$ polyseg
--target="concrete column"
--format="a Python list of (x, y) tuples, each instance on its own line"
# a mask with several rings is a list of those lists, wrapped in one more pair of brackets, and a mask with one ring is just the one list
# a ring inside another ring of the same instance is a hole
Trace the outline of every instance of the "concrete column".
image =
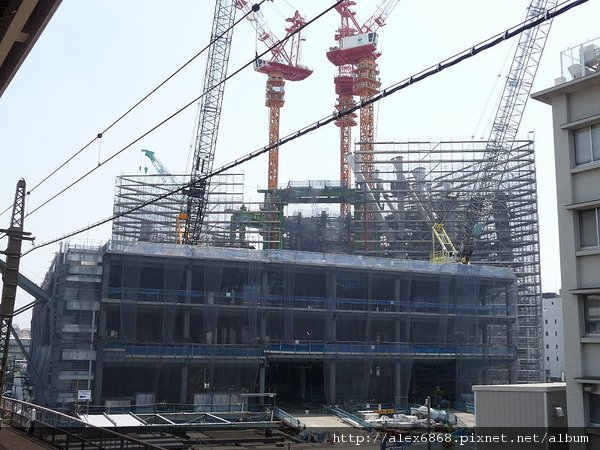
[(327, 270), (326, 275), (326, 302), (325, 309), (328, 311), (326, 316), (325, 327), (325, 339), (331, 341), (335, 341), (337, 329), (336, 330), (337, 290), (336, 274), (334, 270)]
[(398, 408), (404, 408), (408, 406), (408, 391), (410, 384), (410, 380), (412, 369), (412, 364), (400, 361), (395, 361), (394, 366), (394, 405)]
[(183, 366), (181, 371), (180, 390), (180, 403), (184, 405), (187, 401), (188, 379), (188, 368), (187, 366)]
[(268, 278), (266, 268), (266, 266), (262, 266), (264, 267), (261, 267), (262, 271), (261, 280), (261, 295), (265, 298), (268, 294), (269, 296), (268, 287)]
[[(267, 391), (265, 391), (266, 370), (265, 363), (261, 362), (259, 366), (259, 393), (263, 394)], [(260, 397), (259, 401), (260, 405), (264, 405), (264, 401), (265, 401), (264, 397)]]
[(267, 320), (266, 313), (263, 311), (260, 312), (259, 321), (259, 332), (260, 342), (265, 343), (267, 334), (266, 332), (267, 324)]
[(98, 405), (102, 403), (102, 395), (103, 373), (104, 367), (103, 360), (104, 358), (103, 351), (98, 351), (95, 365), (94, 370), (94, 378), (93, 385), (94, 387), (93, 392), (92, 403)]
[(395, 403), (397, 403), (399, 398), (403, 395), (402, 388), (402, 363), (396, 360), (394, 370), (394, 391)]
[(327, 400), (330, 404), (334, 404), (336, 401), (336, 361), (325, 361), (325, 367), (328, 372), (326, 375), (328, 381), (327, 388)]
[[(183, 328), (182, 333), (184, 342), (190, 342), (190, 322), (191, 308), (187, 307), (183, 312)], [(186, 294), (185, 303), (190, 305), (191, 301), (192, 279), (192, 268), (191, 264), (188, 264), (186, 272)]]
[(460, 395), (462, 394), (461, 389), (461, 375), (463, 375), (461, 372), (461, 366), (462, 362), (457, 358), (455, 361), (455, 395), (458, 400), (460, 400)]
[(301, 367), (300, 370), (300, 392), (301, 400), (305, 401), (306, 395), (306, 367)]

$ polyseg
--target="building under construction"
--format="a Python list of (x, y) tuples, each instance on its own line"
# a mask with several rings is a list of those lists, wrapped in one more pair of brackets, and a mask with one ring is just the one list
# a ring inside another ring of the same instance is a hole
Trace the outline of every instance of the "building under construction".
[[(209, 49), (202, 100), (199, 105), (192, 171), (184, 177), (172, 176), (154, 161), (158, 174), (117, 177), (112, 242), (97, 249), (61, 248), (47, 276), (45, 286), (51, 292), (55, 304), (36, 305), (32, 357), (48, 380), (36, 389), (37, 401), (70, 409), (81, 386), (93, 391), (92, 403), (125, 406), (157, 402), (193, 403), (198, 410), (243, 407), (249, 395), (276, 392), (278, 397), (293, 403), (382, 402), (402, 407), (435, 393), (436, 403), (468, 399), (473, 383), (537, 382), (542, 379), (541, 303), (536, 190), (533, 141), (514, 141), (549, 27), (548, 21), (521, 37), (488, 141), (374, 142), (374, 104), (365, 102), (360, 111), (360, 141), (351, 155), (351, 131), (356, 115), (347, 113), (357, 96), (364, 102), (380, 92), (376, 31), (399, 1), (385, 0), (363, 26), (354, 19), (353, 2), (341, 2), (336, 8), (342, 20), (327, 58), (337, 67), (335, 124), (340, 128), (340, 181), (297, 181), (278, 186), (279, 116), (284, 103), (285, 81), (303, 80), (313, 72), (299, 65), (301, 37), (290, 34), (304, 23), (298, 12), (288, 21), (289, 53), (276, 44), (270, 61), (256, 60), (255, 69), (268, 75), (266, 105), (269, 109), (269, 158), (267, 187), (256, 200), (249, 200), (241, 174), (221, 174), (211, 178), (235, 8), (251, 13), (249, 2), (218, 0), (215, 7), (212, 36), (220, 36)], [(261, 40), (277, 42), (258, 13), (252, 21)], [(534, 18), (554, 2), (533, 0), (527, 18)]]
[[(369, 183), (361, 181), (367, 178), (360, 170), (360, 164), (355, 164), (356, 188), (344, 189), (335, 181), (290, 182), (277, 190), (263, 191), (264, 202), (244, 202), (242, 175), (221, 176), (211, 183), (211, 195), (202, 235), (202, 245), (263, 249), (269, 248), (429, 261), (439, 254), (439, 243), (432, 232), (433, 224), (442, 220), (449, 236), (458, 246), (467, 221), (467, 207), (480, 178), (478, 171), (487, 150), (485, 141), (440, 141), (436, 142), (376, 142)], [(532, 141), (515, 141), (508, 160), (490, 169), (490, 176), (497, 180), (494, 191), (488, 194), (485, 224), (479, 224), (482, 233), (470, 263), (508, 267), (516, 273), (518, 284), (518, 316), (519, 381), (537, 382), (542, 374), (541, 297), (534, 149)], [(178, 242), (176, 216), (183, 206), (170, 197), (116, 220), (113, 227), (113, 239), (119, 241)], [(120, 176), (117, 181), (115, 214), (156, 197), (177, 185), (166, 185), (159, 176)], [(351, 214), (342, 217), (331, 211), (338, 211), (340, 203), (350, 205)], [(318, 207), (322, 212), (308, 215), (300, 212), (303, 207), (313, 211)], [(359, 161), (362, 153), (357, 150), (354, 157)]]
[(197, 411), (245, 410), (250, 394), (276, 392), (278, 404), (318, 404), (375, 402), (403, 407), (435, 393), (438, 404), (469, 399), (472, 384), (515, 381), (516, 377), (516, 286), (513, 271), (501, 268), (286, 250), (260, 250), (114, 241), (98, 249), (64, 245), (56, 256), (45, 283), (53, 301), (36, 305), (34, 311), (32, 360), (44, 382), (35, 385), (36, 402), (73, 411), (78, 391), (93, 390), (92, 405), (139, 407), (157, 402), (193, 405)]

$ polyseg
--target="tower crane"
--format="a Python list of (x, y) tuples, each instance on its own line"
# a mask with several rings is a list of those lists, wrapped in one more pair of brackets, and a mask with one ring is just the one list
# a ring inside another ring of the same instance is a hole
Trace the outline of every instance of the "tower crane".
[[(327, 52), (327, 57), (338, 69), (338, 73), (334, 80), (335, 90), (337, 95), (336, 110), (343, 111), (354, 106), (354, 96), (358, 95), (364, 101), (379, 92), (380, 83), (378, 66), (375, 60), (381, 55), (377, 50), (377, 30), (384, 25), (387, 18), (400, 1), (398, 0), (386, 0), (381, 3), (371, 17), (361, 27), (355, 18), (356, 14), (351, 8), (357, 4), (355, 0), (346, 0), (335, 6), (341, 18), (341, 26), (336, 30), (335, 39), (338, 45)], [(361, 169), (368, 180), (373, 169), (372, 157), (374, 134), (374, 114), (372, 105), (367, 105), (360, 110), (360, 131), (361, 149)], [(356, 123), (356, 114), (351, 114), (337, 120), (335, 124), (340, 128), (340, 181), (342, 187), (350, 187), (350, 168), (346, 157), (351, 151), (351, 129)], [(340, 216), (346, 216), (349, 212), (349, 204), (343, 202), (340, 207)]]
[[(457, 249), (447, 237), (442, 220), (434, 224), (433, 229), (434, 237), (442, 244), (442, 248), (454, 253), (451, 257), (466, 264), (470, 262), (474, 250), (483, 232), (490, 213), (490, 195), (494, 188), (499, 188), (508, 169), (513, 142), (515, 140), (552, 23), (552, 18), (536, 26), (527, 30), (520, 35), (516, 50), (504, 87), (483, 157), (474, 169), (474, 173), (479, 173), (466, 207), (464, 225), (460, 233), (460, 244)], [(527, 10), (526, 23), (539, 17), (547, 10), (557, 5), (555, 0), (532, 0)]]
[(141, 152), (148, 158), (158, 174), (159, 174), (164, 181), (174, 186), (180, 184), (173, 176), (157, 157), (155, 156), (155, 152), (147, 149), (142, 149)]
[[(257, 33), (258, 40), (264, 42), (271, 51), (271, 59), (256, 59), (254, 66), (256, 71), (267, 75), (265, 104), (269, 109), (269, 144), (273, 145), (279, 140), (280, 132), (280, 115), (281, 109), (284, 105), (285, 87), (285, 81), (302, 81), (312, 74), (312, 70), (300, 64), (302, 33), (298, 31), (306, 22), (297, 9), (292, 17), (285, 19), (288, 24), (285, 30), (289, 38), (284, 44), (279, 44), (280, 40), (268, 28), (263, 14), (259, 11), (254, 11), (247, 0), (235, 0), (236, 8), (240, 9), (246, 13), (253, 11), (251, 22)], [(268, 190), (271, 191), (278, 188), (278, 172), (279, 164), (278, 147), (269, 150), (268, 174)], [(279, 234), (272, 229), (265, 245), (271, 248), (277, 248), (279, 244)], [(270, 222), (276, 224), (279, 213), (274, 211), (274, 205), (268, 205), (267, 209), (273, 210)]]
[[(285, 81), (302, 81), (311, 75), (313, 71), (300, 64), (302, 33), (298, 31), (306, 22), (297, 9), (292, 17), (286, 19), (288, 25), (285, 29), (286, 37), (291, 36), (285, 43), (277, 45), (280, 41), (267, 26), (264, 16), (260, 11), (255, 11), (252, 16), (251, 22), (257, 33), (258, 40), (265, 43), (271, 50), (271, 58), (267, 60), (263, 59), (256, 59), (254, 67), (256, 71), (267, 75), (266, 88), (266, 100), (265, 104), (269, 109), (269, 144), (274, 144), (279, 140), (280, 110), (284, 105)], [(278, 182), (278, 148), (274, 148), (269, 151), (268, 180), (268, 190), (276, 189)], [(251, 6), (247, 0), (235, 0), (236, 7), (247, 13), (251, 11)]]
[[(161, 178), (164, 183), (169, 186), (170, 190), (181, 184), (169, 171), (155, 155), (155, 152), (147, 149), (142, 149), (141, 151), (150, 161)], [(183, 244), (186, 231), (185, 224), (185, 213), (179, 213), (176, 218), (176, 242), (179, 244)], [(184, 196), (179, 193), (171, 197), (175, 204), (183, 206), (186, 200)]]
[(187, 193), (187, 207), (186, 212), (179, 215), (178, 219), (185, 222), (183, 241), (188, 244), (198, 244), (205, 214), (209, 190), (209, 180), (207, 176), (212, 172), (224, 91), (224, 81), (226, 77), (232, 38), (236, 8), (233, 0), (216, 0), (211, 36), (211, 45), (208, 53), (203, 85), (203, 95), (199, 103), (198, 114), (198, 126), (195, 138), (193, 162), (190, 181), (191, 185)]

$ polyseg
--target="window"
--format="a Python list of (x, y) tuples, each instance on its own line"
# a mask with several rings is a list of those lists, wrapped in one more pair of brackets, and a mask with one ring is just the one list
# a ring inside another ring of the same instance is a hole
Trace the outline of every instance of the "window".
[(579, 225), (580, 247), (592, 247), (600, 245), (600, 232), (599, 228), (600, 216), (600, 208), (596, 208), (592, 209), (579, 211)]
[(555, 345), (556, 349), (558, 349), (558, 344)]
[(577, 165), (590, 163), (591, 162), (600, 161), (600, 124), (595, 125), (574, 130), (575, 155), (576, 163)]
[(557, 356), (556, 359), (557, 363), (559, 360), (559, 358)]
[(550, 334), (546, 331), (545, 334), (547, 336)]
[(548, 324), (548, 320), (546, 318), (545, 323), (546, 324)]
[(555, 336), (557, 336), (557, 331), (555, 331)]
[(546, 349), (549, 349), (549, 344), (546, 344)]
[(589, 420), (591, 424), (600, 425), (600, 395), (589, 394)]
[(592, 334), (600, 334), (600, 294), (595, 294), (593, 295), (587, 295), (583, 296), (584, 310), (585, 329), (585, 333)]
[(549, 361), (549, 357), (548, 356), (546, 357), (547, 361)]
[(556, 320), (555, 318), (554, 323), (557, 324), (557, 319)]

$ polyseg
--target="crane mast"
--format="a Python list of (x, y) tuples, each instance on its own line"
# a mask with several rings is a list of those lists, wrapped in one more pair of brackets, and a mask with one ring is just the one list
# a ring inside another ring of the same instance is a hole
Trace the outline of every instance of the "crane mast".
[[(379, 69), (376, 60), (382, 53), (374, 51), (359, 59), (356, 63), (354, 85), (354, 94), (360, 97), (361, 101), (367, 100), (378, 93), (381, 85), (379, 77)], [(370, 178), (373, 172), (373, 157), (374, 147), (372, 143), (375, 139), (374, 106), (372, 103), (365, 106), (360, 109), (360, 130), (361, 152), (362, 171)], [(375, 32), (382, 26), (385, 25), (385, 20), (399, 2), (399, 0), (386, 0), (380, 4), (376, 11), (366, 23), (362, 27), (361, 31), (369, 36), (373, 33), (373, 42), (377, 46), (377, 37)]]
[[(461, 232), (460, 258), (464, 263), (468, 263), (485, 226), (485, 222), (490, 215), (490, 197), (492, 188), (501, 185), (511, 156), (512, 144), (516, 137), (551, 26), (552, 20), (547, 20), (535, 27), (528, 29), (520, 35), (513, 61), (506, 80), (483, 158), (475, 169), (475, 173), (480, 173), (473, 192), (478, 193), (469, 199), (466, 210), (465, 225)], [(556, 5), (556, 0), (533, 0), (528, 8), (526, 21), (531, 21)]]
[[(269, 109), (269, 144), (272, 145), (279, 141), (280, 123), (280, 112), (285, 102), (285, 81), (302, 81), (312, 74), (312, 70), (300, 65), (300, 47), (303, 39), (301, 33), (297, 31), (306, 24), (305, 20), (297, 10), (291, 17), (286, 19), (288, 25), (285, 29), (286, 37), (291, 36), (286, 42), (281, 42), (268, 27), (260, 10), (252, 7), (247, 0), (236, 0), (236, 7), (247, 13), (253, 12), (251, 22), (257, 33), (257, 38), (270, 48), (271, 56), (270, 60), (256, 59), (255, 64), (256, 71), (267, 75), (265, 104)], [(274, 147), (269, 152), (268, 177), (268, 190), (277, 189), (278, 183), (278, 172), (279, 164), (278, 147)]]
[[(348, 156), (352, 150), (352, 127), (357, 124), (356, 120), (357, 114), (351, 113), (340, 118), (335, 121), (335, 125), (340, 128), (340, 149), (339, 153), (340, 163), (340, 183), (342, 188), (349, 188), (351, 183), (350, 174), (350, 166), (348, 160)], [(351, 108), (355, 105), (353, 85), (353, 72), (354, 68), (352, 64), (340, 64), (338, 67), (338, 73), (334, 80), (335, 91), (337, 98), (335, 107), (338, 112), (342, 112)], [(340, 27), (336, 32), (335, 37), (336, 43), (345, 38), (355, 35), (359, 32), (353, 12), (349, 11), (349, 6), (355, 5), (355, 2), (348, 1), (340, 4), (335, 8), (340, 13), (341, 23)], [(350, 211), (350, 204), (343, 201), (340, 205), (340, 216), (345, 217), (349, 215)]]
[(232, 26), (234, 22), (236, 9), (233, 0), (216, 0), (211, 37), (212, 44), (208, 53), (203, 85), (203, 96), (200, 101), (198, 111), (198, 126), (195, 139), (193, 163), (190, 181), (191, 185), (188, 191), (187, 208), (186, 213), (180, 217), (185, 221), (185, 230), (183, 234), (183, 242), (195, 245), (199, 243), (208, 199), (210, 181), (207, 177), (212, 171), (216, 146), (226, 77), (233, 32)]
[[(258, 72), (267, 75), (265, 101), (265, 105), (269, 111), (269, 124), (268, 129), (269, 145), (273, 146), (279, 141), (281, 109), (285, 102), (285, 81), (302, 81), (311, 75), (313, 71), (300, 64), (301, 46), (303, 40), (301, 29), (306, 23), (299, 11), (295, 11), (292, 16), (286, 19), (287, 25), (285, 29), (287, 42), (280, 41), (268, 27), (263, 15), (258, 8), (250, 6), (248, 0), (236, 0), (236, 7), (246, 13), (251, 13), (251, 22), (257, 33), (257, 38), (269, 47), (271, 55), (271, 59), (255, 59), (254, 69)], [(279, 212), (270, 199), (266, 199), (265, 207), (271, 227), (265, 232), (267, 237), (264, 245), (269, 248), (279, 248), (280, 234), (277, 230)], [(269, 150), (268, 171), (268, 190), (272, 191), (278, 188), (279, 150), (276, 146)]]
[[(380, 54), (377, 50), (377, 29), (386, 24), (385, 20), (397, 5), (400, 0), (384, 0), (378, 7), (373, 15), (361, 26), (356, 19), (356, 14), (351, 8), (357, 4), (352, 0), (345, 0), (335, 7), (341, 18), (341, 24), (334, 35), (338, 46), (331, 49), (327, 54), (328, 59), (338, 67), (338, 73), (334, 80), (335, 90), (337, 97), (335, 109), (340, 112), (355, 106), (354, 95), (360, 96), (361, 101), (366, 100), (378, 93), (380, 88), (379, 71), (376, 61)], [(373, 105), (367, 105), (360, 109), (360, 130), (361, 152), (361, 170), (369, 181), (373, 170), (374, 113)], [(351, 151), (351, 128), (356, 125), (356, 114), (351, 114), (337, 120), (335, 124), (340, 128), (340, 182), (342, 187), (350, 187), (350, 169), (347, 158)], [(343, 202), (340, 206), (340, 214), (343, 218), (349, 214), (349, 204)]]

